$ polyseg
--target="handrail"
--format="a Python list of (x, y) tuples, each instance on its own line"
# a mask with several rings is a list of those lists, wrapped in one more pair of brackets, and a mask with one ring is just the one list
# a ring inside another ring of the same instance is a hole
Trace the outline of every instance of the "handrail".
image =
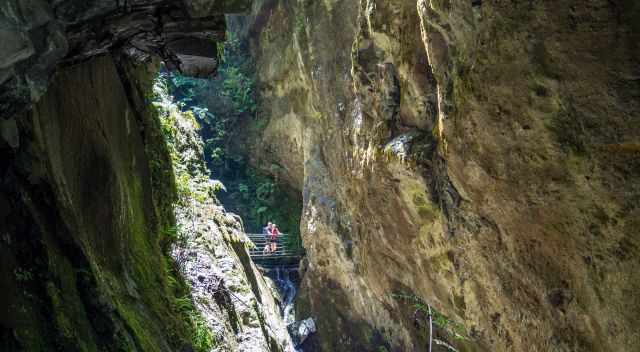
[[(262, 236), (263, 238), (264, 234), (260, 233), (247, 233), (247, 236), (251, 237), (254, 236)], [(280, 233), (279, 236), (289, 236), (289, 234), (285, 233)]]
[(272, 265), (276, 264), (280, 261), (288, 263), (297, 262), (304, 256), (304, 249), (293, 249), (285, 247), (285, 241), (289, 234), (282, 233), (278, 235), (276, 240), (277, 248), (275, 252), (264, 252), (264, 247), (268, 245), (271, 241), (268, 236), (261, 233), (257, 234), (253, 233), (247, 235), (256, 248), (249, 249), (249, 256), (258, 264), (263, 265)]

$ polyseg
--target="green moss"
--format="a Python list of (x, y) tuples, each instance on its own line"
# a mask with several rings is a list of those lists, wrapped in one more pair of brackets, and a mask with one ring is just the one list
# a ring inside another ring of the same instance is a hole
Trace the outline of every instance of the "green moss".
[[(193, 346), (196, 351), (208, 351), (213, 345), (213, 336), (191, 301), (191, 294), (175, 263), (169, 254), (170, 245), (180, 238), (180, 229), (176, 227), (174, 207), (181, 195), (190, 194), (189, 184), (191, 177), (186, 171), (180, 174), (176, 183), (173, 162), (180, 159), (173, 143), (177, 132), (177, 112), (167, 113), (159, 109), (148, 101), (144, 106), (148, 107), (143, 113), (143, 120), (145, 127), (145, 150), (148, 159), (151, 183), (153, 211), (150, 215), (141, 202), (133, 202), (126, 213), (133, 215), (130, 220), (131, 248), (133, 265), (128, 270), (136, 282), (135, 290), (150, 308), (149, 314), (142, 314), (136, 300), (120, 300), (117, 307), (136, 337), (136, 343), (145, 350), (158, 350), (157, 341), (157, 333), (168, 337), (173, 349), (180, 350), (187, 346)], [(128, 199), (143, 199), (142, 184), (134, 178), (130, 178), (127, 185)], [(137, 83), (142, 92), (150, 92), (157, 76), (156, 71), (152, 71)], [(165, 331), (150, 331), (149, 320), (160, 320), (164, 322)], [(187, 113), (182, 116), (193, 123), (197, 127), (195, 116)], [(184, 303), (186, 298), (190, 303), (186, 309)], [(158, 99), (154, 95), (146, 99)], [(149, 223), (149, 218), (155, 222)]]
[(52, 282), (48, 282), (46, 286), (48, 295), (51, 299), (54, 316), (58, 330), (62, 335), (65, 338), (69, 340), (75, 340), (74, 325), (70, 320), (65, 313), (65, 306), (59, 290)]
[(431, 306), (421, 298), (411, 293), (403, 292), (399, 292), (391, 295), (396, 300), (401, 303), (410, 305), (413, 310), (420, 313), (426, 319), (429, 315), (431, 313), (435, 330), (434, 335), (437, 334), (439, 329), (443, 335), (452, 340), (465, 342), (464, 341), (470, 338), (464, 325), (443, 314), (432, 306)]
[(446, 253), (439, 255), (430, 258), (429, 260), (430, 268), (434, 271), (438, 273), (449, 272), (453, 270), (453, 265), (451, 261)]
[(429, 222), (435, 220), (437, 216), (437, 211), (433, 207), (431, 203), (427, 201), (426, 197), (425, 197), (424, 193), (414, 193), (413, 198), (413, 203), (418, 213), (425, 221)]
[(90, 266), (79, 273), (52, 238), (46, 236), (46, 255), (51, 274), (51, 279), (45, 282), (43, 286), (49, 300), (48, 313), (51, 317), (56, 327), (57, 335), (56, 339), (58, 344), (67, 348), (76, 348), (80, 351), (97, 351), (96, 341), (89, 318), (85, 310), (83, 298), (84, 291), (78, 288), (84, 285), (80, 278), (83, 275), (91, 275), (95, 263), (84, 263)]

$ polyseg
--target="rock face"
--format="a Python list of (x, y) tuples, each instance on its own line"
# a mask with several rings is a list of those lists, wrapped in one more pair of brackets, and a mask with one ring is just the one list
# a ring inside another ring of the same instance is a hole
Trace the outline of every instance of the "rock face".
[(191, 0), (170, 1), (162, 0), (136, 0), (132, 1), (106, 0), (87, 1), (83, 0), (63, 0), (57, 1), (33, 0), (5, 0), (0, 5), (0, 107), (0, 117), (6, 118), (22, 110), (40, 97), (46, 90), (51, 75), (60, 62), (78, 62), (93, 56), (115, 51), (120, 51), (138, 59), (146, 58), (150, 55), (159, 55), (173, 69), (180, 70), (190, 75), (207, 76), (215, 73), (217, 65), (217, 51), (214, 43), (224, 39), (225, 31), (224, 13), (243, 12), (250, 5), (250, 0), (221, 0), (213, 1)]
[[(177, 150), (166, 143), (162, 124), (151, 102), (151, 86), (157, 70), (147, 65), (137, 66), (129, 59), (104, 55), (60, 70), (48, 91), (31, 111), (4, 122), (1, 127), (0, 240), (0, 351), (291, 351), (291, 344), (269, 285), (253, 267), (246, 252), (242, 229), (237, 220), (222, 209), (208, 191), (211, 187), (202, 164), (202, 143), (191, 125), (189, 143), (183, 143)], [(174, 179), (174, 167), (201, 176), (185, 185), (182, 178)], [(206, 328), (213, 328), (215, 334), (211, 338)], [(197, 203), (197, 211), (190, 206)]]
[[(315, 316), (319, 332), (313, 348), (325, 351), (424, 350), (427, 336), (422, 319), (414, 325), (414, 309), (395, 294), (418, 298), (465, 327), (463, 341), (449, 341), (460, 350), (513, 351), (634, 351), (640, 342), (639, 321), (640, 213), (640, 137), (638, 72), (640, 7), (632, 1), (489, 2), (485, 1), (294, 1), (268, 0), (255, 2), (250, 18), (236, 20), (233, 29), (251, 41), (261, 92), (261, 112), (271, 119), (251, 149), (265, 171), (272, 162), (283, 167), (282, 176), (301, 191), (305, 200), (301, 228), (308, 257), (298, 312)], [(445, 340), (448, 330), (439, 328)]]
[(182, 112), (166, 91), (166, 81), (158, 80), (153, 88), (157, 99), (154, 103), (160, 112), (160, 120), (168, 136), (170, 152), (174, 156), (174, 172), (181, 185), (179, 189), (179, 200), (175, 208), (177, 223), (177, 240), (172, 249), (172, 255), (191, 288), (195, 304), (207, 325), (215, 333), (215, 351), (278, 352), (293, 352), (293, 346), (274, 296), (276, 290), (272, 283), (264, 278), (249, 257), (247, 246), (252, 244), (246, 235), (239, 217), (226, 212), (213, 195), (216, 191), (203, 155), (203, 142), (198, 130), (198, 125), (192, 112)]
[[(171, 192), (154, 195), (153, 184), (160, 175), (156, 172), (166, 165), (157, 153), (165, 142), (140, 133), (141, 127), (150, 123), (127, 96), (126, 88), (134, 76), (121, 77), (111, 57), (105, 56), (59, 72), (54, 85), (31, 112), (17, 118), (19, 143), (12, 148), (2, 144), (2, 273), (1, 350), (10, 351), (79, 350), (177, 351), (189, 346), (188, 329), (173, 306), (171, 289), (161, 249), (162, 233), (171, 220), (163, 217), (172, 202)], [(156, 168), (150, 169), (150, 160), (155, 160)]]

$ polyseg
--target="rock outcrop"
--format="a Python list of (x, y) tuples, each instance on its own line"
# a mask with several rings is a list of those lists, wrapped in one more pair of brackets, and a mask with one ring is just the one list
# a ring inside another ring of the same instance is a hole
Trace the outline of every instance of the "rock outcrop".
[(427, 336), (424, 323), (402, 297), (415, 297), (463, 326), (464, 340), (449, 339), (447, 329), (438, 329), (457, 349), (496, 351), (634, 351), (639, 343), (640, 306), (639, 291), (640, 141), (638, 67), (640, 6), (630, 1), (491, 2), (487, 1), (305, 1), (264, 0), (255, 2), (250, 18), (236, 20), (233, 29), (249, 40), (256, 59), (261, 98), (260, 111), (271, 120), (250, 149), (255, 163), (269, 171), (271, 163), (279, 165), (280, 178), (301, 190), (305, 201), (301, 228), (308, 261), (297, 312), (317, 317), (318, 335), (313, 347), (325, 351), (424, 350)]
[(79, 62), (94, 56), (117, 51), (140, 60), (153, 55), (162, 57), (169, 67), (191, 75), (206, 76), (215, 73), (218, 58), (215, 42), (223, 40), (225, 35), (224, 13), (242, 12), (252, 3), (248, 0), (223, 0), (213, 1), (191, 0), (168, 1), (164, 0), (99, 0), (95, 1), (75, 0), (50, 1), (40, 0), (5, 0), (0, 5), (0, 107), (0, 117), (5, 118), (12, 116), (40, 98), (46, 90), (51, 76), (58, 64)]
[[(267, 127), (248, 129), (247, 147), (254, 163), (299, 190), (305, 200), (301, 230), (308, 255), (302, 267), (304, 277), (296, 311), (302, 317), (313, 316), (319, 332), (306, 342), (307, 351), (424, 351), (428, 339), (425, 310), (435, 310), (437, 349), (476, 351), (635, 351), (640, 343), (640, 236), (640, 90), (638, 73), (640, 6), (631, 0), (560, 0), (552, 2), (413, 0), (255, 0), (250, 17), (235, 20), (234, 29), (250, 42), (256, 61), (260, 91), (259, 113), (269, 117)], [(4, 351), (189, 351), (214, 344), (219, 350), (285, 350), (291, 347), (268, 287), (248, 259), (240, 223), (215, 203), (196, 142), (173, 154), (150, 98), (154, 70), (148, 67), (158, 55), (172, 68), (196, 75), (210, 75), (217, 65), (215, 41), (222, 38), (225, 25), (223, 14), (247, 7), (248, 1), (162, 0), (4, 0), (0, 5), (0, 347)], [(214, 330), (214, 338), (202, 332), (203, 326)], [(194, 287), (191, 292), (179, 273)]]

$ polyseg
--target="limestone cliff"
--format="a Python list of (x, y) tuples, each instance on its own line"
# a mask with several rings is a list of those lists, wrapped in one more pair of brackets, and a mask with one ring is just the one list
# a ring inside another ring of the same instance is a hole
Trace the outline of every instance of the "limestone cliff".
[(301, 229), (308, 258), (298, 312), (318, 317), (317, 348), (324, 351), (424, 350), (426, 342), (424, 318), (414, 324), (414, 311), (397, 293), (424, 301), (463, 327), (464, 340), (455, 340), (442, 328), (440, 337), (461, 350), (512, 351), (634, 351), (640, 343), (639, 322), (640, 210), (640, 139), (638, 70), (640, 7), (633, 1), (556, 1), (552, 2), (349, 0), (302, 1), (256, 0), (250, 18), (235, 20), (234, 30), (249, 40), (256, 60), (261, 99), (259, 111), (271, 120), (250, 149), (256, 164), (267, 170), (278, 170), (280, 176), (303, 193), (304, 207)]

